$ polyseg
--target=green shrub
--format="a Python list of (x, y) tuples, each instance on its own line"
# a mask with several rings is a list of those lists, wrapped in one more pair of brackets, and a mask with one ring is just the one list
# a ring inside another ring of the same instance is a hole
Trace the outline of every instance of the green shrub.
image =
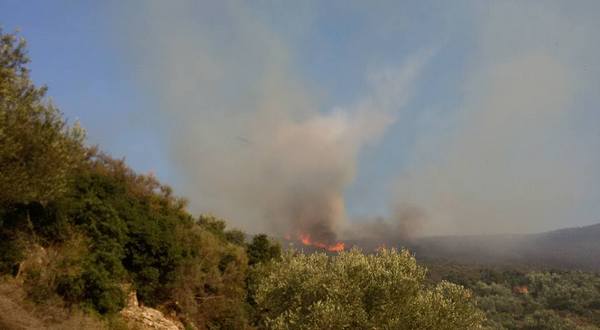
[(249, 264), (253, 265), (270, 261), (274, 259), (278, 259), (281, 255), (281, 248), (280, 244), (269, 239), (267, 235), (264, 234), (260, 234), (253, 237), (252, 241), (247, 246), (247, 252), (249, 260)]

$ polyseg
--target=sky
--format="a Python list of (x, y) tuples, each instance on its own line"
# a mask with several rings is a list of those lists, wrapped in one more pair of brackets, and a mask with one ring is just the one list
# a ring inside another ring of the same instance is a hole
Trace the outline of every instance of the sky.
[[(71, 122), (78, 120), (87, 129), (89, 143), (99, 145), (116, 157), (124, 157), (137, 172), (153, 173), (189, 200), (191, 211), (217, 213), (245, 230), (274, 232), (307, 231), (319, 236), (315, 226), (326, 222), (326, 232), (352, 232), (352, 223), (402, 222), (401, 229), (423, 234), (534, 232), (600, 222), (600, 36), (599, 1), (253, 1), (30, 1), (0, 0), (0, 23), (7, 32), (18, 29), (28, 42), (33, 81), (49, 86), (49, 96)], [(418, 220), (407, 216), (414, 208), (420, 210)]]

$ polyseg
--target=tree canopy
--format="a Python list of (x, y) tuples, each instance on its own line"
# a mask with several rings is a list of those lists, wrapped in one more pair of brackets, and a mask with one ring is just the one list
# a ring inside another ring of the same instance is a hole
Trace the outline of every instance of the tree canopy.
[(69, 127), (58, 110), (45, 96), (47, 87), (36, 87), (32, 82), (26, 65), (29, 61), (26, 51), (26, 42), (13, 34), (4, 34), (0, 31), (0, 204), (5, 205), (11, 203), (28, 203), (34, 201), (46, 202), (66, 191), (70, 172), (79, 162), (84, 155), (83, 150), (84, 131), (77, 125)]
[(418, 265), (408, 251), (379, 250), (377, 254), (364, 254), (356, 249), (333, 256), (317, 253), (308, 255), (292, 252), (285, 254), (280, 262), (266, 271), (258, 280), (256, 298), (259, 312), (264, 314), (262, 326), (269, 329), (470, 329), (479, 327), (484, 315), (470, 303), (472, 298), (469, 292), (460, 286), (447, 282), (442, 282), (432, 288), (426, 287), (424, 283), (426, 270)]

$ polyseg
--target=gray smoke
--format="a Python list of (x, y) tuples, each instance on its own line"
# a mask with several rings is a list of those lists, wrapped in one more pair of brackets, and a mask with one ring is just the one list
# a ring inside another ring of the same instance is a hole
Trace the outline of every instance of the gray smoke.
[[(248, 232), (266, 232), (278, 235), (310, 234), (314, 240), (332, 243), (340, 232), (350, 238), (364, 237), (390, 241), (420, 234), (506, 232), (542, 230), (568, 225), (571, 219), (592, 219), (597, 206), (600, 161), (597, 106), (599, 45), (596, 41), (599, 25), (591, 10), (568, 9), (557, 2), (488, 2), (472, 6), (475, 19), (473, 30), (478, 31), (462, 87), (463, 101), (459, 108), (440, 111), (419, 110), (421, 124), (413, 150), (405, 151), (410, 165), (400, 169), (394, 184), (389, 217), (356, 220), (352, 226), (346, 221), (344, 192), (356, 176), (357, 158), (363, 148), (378, 141), (391, 124), (401, 119), (416, 78), (431, 52), (417, 53), (398, 67), (374, 69), (367, 78), (365, 93), (333, 109), (322, 109), (319, 94), (295, 70), (294, 45), (290, 45), (268, 24), (269, 16), (240, 2), (227, 1), (198, 4), (194, 1), (156, 2), (129, 11), (126, 42), (143, 82), (160, 101), (160, 119), (168, 132), (171, 157), (181, 177), (178, 187), (190, 198), (194, 212), (211, 212), (224, 217)], [(292, 34), (310, 25), (311, 14), (310, 10), (294, 12)]]
[(402, 204), (396, 204), (390, 217), (379, 217), (355, 220), (353, 224), (346, 224), (343, 237), (368, 250), (384, 246), (391, 247), (405, 246), (411, 242), (422, 233), (423, 226), (427, 223), (428, 219), (424, 210), (414, 205)]
[(257, 14), (239, 4), (223, 3), (207, 5), (201, 17), (189, 15), (194, 3), (168, 4), (161, 2), (150, 5), (134, 25), (140, 27), (132, 45), (144, 69), (145, 79), (158, 93), (165, 120), (172, 123), (171, 138), (172, 156), (185, 179), (183, 187), (195, 210), (214, 213), (251, 232), (265, 231), (277, 235), (309, 234), (313, 240), (332, 244), (346, 219), (343, 192), (354, 178), (358, 153), (364, 146), (375, 142), (398, 117), (411, 92), (413, 83), (428, 54), (418, 54), (397, 68), (382, 68), (367, 76), (368, 92), (355, 102), (324, 111), (317, 109), (318, 100), (290, 65), (291, 59), (287, 45), (260, 20)]

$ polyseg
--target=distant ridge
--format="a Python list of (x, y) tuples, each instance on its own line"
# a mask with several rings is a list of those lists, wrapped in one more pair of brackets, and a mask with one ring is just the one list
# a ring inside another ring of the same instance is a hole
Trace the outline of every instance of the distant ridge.
[[(379, 242), (371, 240), (344, 240), (346, 248), (357, 247), (367, 252), (376, 250), (380, 247), (408, 248), (420, 261), (468, 264), (477, 264), (483, 266), (518, 266), (522, 268), (562, 270), (572, 270), (576, 269), (588, 271), (600, 272), (600, 223), (593, 225), (560, 229), (546, 232), (529, 234), (500, 234), (431, 236), (418, 238), (401, 242)], [(279, 239), (285, 248), (293, 248), (306, 253), (321, 252), (334, 253), (310, 246), (306, 246), (298, 241)]]
[(424, 260), (444, 259), (448, 261), (463, 263), (473, 263), (493, 265), (510, 264), (517, 264), (525, 266), (561, 269), (578, 269), (596, 271), (600, 271), (600, 223), (593, 225), (569, 228), (533, 234), (470, 235), (425, 237), (406, 245), (413, 250), (418, 258)]

